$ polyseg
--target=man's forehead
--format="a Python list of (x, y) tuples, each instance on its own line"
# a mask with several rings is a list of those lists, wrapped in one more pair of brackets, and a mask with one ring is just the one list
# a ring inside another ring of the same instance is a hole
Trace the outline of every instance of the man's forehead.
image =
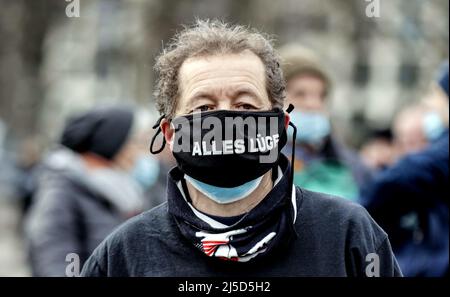
[(205, 78), (214, 78), (214, 76), (221, 76), (221, 75), (230, 77), (237, 76), (249, 76), (264, 81), (265, 75), (265, 68), (260, 58), (250, 51), (246, 51), (236, 54), (221, 54), (188, 58), (182, 65), (180, 69), (180, 83), (190, 83), (196, 80), (201, 80)]

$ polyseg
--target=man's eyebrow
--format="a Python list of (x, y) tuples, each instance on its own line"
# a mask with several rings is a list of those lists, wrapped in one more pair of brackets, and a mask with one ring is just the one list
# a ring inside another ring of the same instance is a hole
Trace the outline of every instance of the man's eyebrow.
[(189, 97), (190, 100), (194, 99), (198, 99), (202, 98), (207, 99), (213, 99), (214, 96), (209, 92), (207, 91), (205, 91), (201, 90), (203, 91), (198, 91), (193, 94)]
[(236, 90), (233, 95), (235, 95), (232, 97), (236, 98), (242, 95), (250, 95), (256, 98), (256, 100), (258, 96), (257, 96), (256, 92), (249, 88), (241, 88), (237, 90)]
[(209, 95), (203, 92), (199, 92), (198, 95), (196, 94), (188, 99), (186, 103), (185, 109), (191, 109), (198, 104), (198, 101), (201, 100), (201, 102), (206, 103), (212, 101), (213, 101), (212, 97)]
[[(238, 99), (240, 95), (241, 96), (244, 95), (248, 95), (252, 97), (252, 98), (260, 103), (264, 102), (263, 98), (261, 98), (256, 90), (250, 87), (246, 86), (240, 86), (232, 89), (234, 90), (230, 90), (228, 94), (232, 96), (229, 96), (234, 99)], [(209, 100), (213, 100), (217, 99), (216, 96), (213, 91), (209, 90), (199, 90), (195, 92), (188, 98), (189, 105), (193, 105), (195, 101), (201, 99)]]
[(249, 95), (254, 99), (258, 101), (258, 103), (262, 103), (264, 101), (263, 98), (260, 97), (256, 91), (251, 88), (247, 87), (241, 87), (243, 88), (239, 88), (234, 92), (233, 97), (235, 99), (239, 98), (239, 96), (245, 95)]

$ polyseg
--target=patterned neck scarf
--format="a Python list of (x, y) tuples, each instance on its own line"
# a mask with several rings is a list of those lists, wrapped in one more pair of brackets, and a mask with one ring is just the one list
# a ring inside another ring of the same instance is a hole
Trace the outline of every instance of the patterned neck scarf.
[(247, 262), (256, 258), (261, 258), (279, 247), (288, 245), (290, 241), (296, 237), (294, 226), (296, 220), (298, 200), (295, 187), (289, 182), (290, 170), (289, 162), (285, 156), (281, 154), (278, 172), (278, 178), (274, 183), (274, 187), (260, 203), (236, 222), (229, 226), (217, 221), (194, 208), (191, 204), (183, 180), (183, 173), (176, 168), (169, 173), (168, 188), (168, 202), (169, 212), (174, 218), (181, 233), (196, 247), (208, 257), (214, 257), (224, 260), (242, 262)]

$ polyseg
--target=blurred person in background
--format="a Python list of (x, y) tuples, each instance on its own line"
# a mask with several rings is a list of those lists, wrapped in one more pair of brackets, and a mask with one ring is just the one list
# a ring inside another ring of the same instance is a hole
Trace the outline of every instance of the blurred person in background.
[[(430, 87), (429, 91), (421, 102), (426, 110), (426, 113), (424, 121), (424, 129), (426, 137), (429, 143), (434, 143), (445, 134), (448, 129), (449, 125), (449, 110), (448, 89), (445, 85), (445, 76), (443, 73), (441, 78), (438, 83), (433, 83)], [(443, 70), (440, 71), (445, 73), (445, 62), (443, 67)]]
[[(167, 180), (167, 175), (171, 169), (176, 166), (176, 162), (171, 151), (169, 147), (165, 147), (159, 154), (155, 155), (152, 154), (151, 157), (157, 161), (157, 171), (153, 172), (155, 173), (154, 180), (151, 184), (147, 191), (149, 193), (145, 196), (150, 199), (148, 208), (150, 209), (157, 206), (161, 204), (167, 200), (166, 194)], [(146, 143), (148, 149), (148, 135), (154, 135), (154, 131), (150, 132), (145, 135), (147, 140)]]
[(67, 122), (62, 134), (59, 147), (47, 155), (41, 167), (37, 193), (26, 220), (25, 229), (33, 275), (38, 276), (65, 276), (67, 254), (74, 253), (79, 256), (82, 264), (101, 241), (117, 226), (127, 219), (143, 211), (146, 207), (146, 200), (143, 195), (145, 187), (152, 174), (149, 170), (153, 163), (145, 159), (148, 147), (143, 148), (139, 139), (135, 137), (135, 116), (130, 108), (109, 106), (96, 108), (71, 118)]
[(41, 158), (41, 151), (38, 140), (34, 137), (28, 137), (20, 143), (18, 157), (15, 163), (17, 174), (15, 181), (16, 194), (22, 205), (22, 214), (25, 216), (31, 206), (33, 197), (37, 187), (38, 169)]
[[(340, 196), (352, 200), (356, 200), (360, 188), (367, 183), (371, 175), (370, 170), (363, 164), (358, 155), (339, 142), (333, 134), (330, 116), (328, 99), (331, 89), (330, 77), (319, 61), (318, 57), (310, 50), (296, 44), (289, 44), (280, 49), (283, 71), (286, 82), (286, 104), (293, 104), (295, 108), (291, 115), (291, 120), (299, 129), (296, 141), (296, 159), (294, 163), (294, 183), (309, 190)], [(289, 145), (286, 151), (290, 150)]]
[(401, 157), (405, 155), (423, 150), (427, 146), (428, 142), (424, 127), (425, 126), (426, 110), (422, 104), (413, 104), (405, 107), (395, 116), (392, 129), (394, 136), (394, 141), (397, 157)]
[[(426, 148), (419, 152), (406, 155), (393, 166), (378, 176), (373, 183), (363, 192), (363, 204), (382, 227), (389, 235), (396, 255), (403, 272), (407, 276), (441, 276), (448, 275), (449, 253), (449, 132), (442, 119), (441, 125), (432, 124), (430, 143)], [(449, 71), (447, 61), (440, 72), (437, 87), (433, 86), (432, 97), (440, 102), (437, 106), (445, 106), (443, 116), (448, 110), (449, 82)]]
[(392, 165), (395, 161), (397, 155), (393, 139), (392, 133), (390, 129), (383, 129), (385, 130), (374, 131), (365, 143), (361, 146), (359, 153), (364, 164), (371, 169), (373, 176), (380, 172), (384, 171)]
[(425, 98), (419, 102), (408, 105), (402, 108), (395, 116), (392, 125), (392, 129), (376, 131), (370, 136), (368, 141), (361, 146), (360, 153), (363, 162), (377, 174), (387, 169), (404, 156), (408, 154), (415, 153), (421, 151), (442, 134), (448, 126), (448, 112), (445, 106), (445, 99), (440, 98), (438, 90), (432, 86)]
[(142, 128), (137, 129), (138, 133), (135, 137), (137, 146), (138, 144), (144, 153), (140, 156), (132, 173), (133, 177), (141, 185), (144, 190), (146, 199), (146, 208), (150, 209), (159, 205), (166, 201), (166, 194), (167, 174), (176, 164), (175, 160), (169, 148), (167, 147), (160, 153), (156, 155), (149, 153), (149, 140), (154, 136), (155, 131), (151, 128), (153, 124), (151, 121), (155, 119), (141, 108), (135, 117), (138, 126)]
[(441, 105), (446, 100), (439, 100), (439, 92), (432, 86), (430, 92), (421, 102), (407, 106), (401, 110), (395, 118), (393, 125), (394, 139), (397, 157), (400, 158), (407, 154), (414, 153), (423, 150), (428, 144), (437, 140), (448, 127), (448, 108)]

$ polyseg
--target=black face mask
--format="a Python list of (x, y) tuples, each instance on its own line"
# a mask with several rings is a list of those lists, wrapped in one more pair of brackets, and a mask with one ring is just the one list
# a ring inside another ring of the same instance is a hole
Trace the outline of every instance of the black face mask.
[[(297, 208), (296, 190), (293, 185), (293, 170), (286, 164), (288, 159), (279, 154), (286, 142), (285, 116), (283, 110), (277, 109), (272, 111), (257, 112), (215, 111), (175, 119), (171, 122), (175, 128), (174, 144), (172, 148), (179, 168), (173, 170), (169, 176), (167, 192), (168, 198), (168, 211), (173, 217), (182, 235), (207, 256), (218, 259), (245, 262), (267, 257), (287, 246), (297, 235), (295, 227)], [(262, 175), (275, 167), (279, 167), (272, 171), (272, 176), (282, 168), (284, 175), (262, 201), (233, 225), (218, 228), (198, 217), (193, 207), (189, 203), (189, 195), (182, 176), (186, 174), (206, 183), (220, 187), (237, 186)], [(209, 133), (215, 129), (205, 124), (219, 123), (222, 132), (235, 127), (226, 122), (226, 118), (240, 118), (251, 125), (242, 129), (235, 129), (231, 136), (226, 134), (222, 142), (213, 149), (212, 139)], [(165, 147), (165, 139), (159, 150), (154, 151), (153, 146), (157, 136), (161, 131), (160, 127), (152, 139), (150, 149), (152, 153), (159, 153)], [(256, 136), (260, 141), (256, 150), (253, 128), (258, 132)], [(153, 128), (157, 129), (165, 115), (163, 115)], [(205, 147), (199, 146), (195, 141), (205, 141)], [(293, 139), (296, 140), (296, 127), (290, 123), (294, 130)], [(183, 191), (179, 190), (178, 180), (183, 184)], [(180, 152), (184, 145), (190, 152)], [(289, 114), (294, 106), (290, 105), (287, 110)], [(292, 149), (292, 161), (296, 150)], [(268, 136), (264, 143), (260, 140)], [(179, 120), (186, 122), (180, 125)], [(252, 124), (250, 119), (256, 119)], [(258, 118), (263, 119), (258, 123)], [(196, 130), (198, 135), (193, 134)]]
[[(287, 139), (285, 125), (285, 115), (282, 109), (275, 109), (271, 111), (257, 111), (253, 112), (222, 110), (192, 114), (185, 116), (174, 118), (171, 123), (175, 130), (172, 151), (180, 170), (191, 177), (205, 183), (219, 187), (235, 187), (255, 179), (263, 175), (273, 168), (277, 167), (281, 149), (285, 146)], [(159, 150), (152, 150), (156, 138), (161, 131), (159, 124), (165, 116), (163, 115), (157, 122), (153, 128), (158, 129), (151, 142), (150, 152), (157, 154), (165, 148), (165, 138)], [(291, 111), (293, 107), (290, 106), (287, 111)]]

